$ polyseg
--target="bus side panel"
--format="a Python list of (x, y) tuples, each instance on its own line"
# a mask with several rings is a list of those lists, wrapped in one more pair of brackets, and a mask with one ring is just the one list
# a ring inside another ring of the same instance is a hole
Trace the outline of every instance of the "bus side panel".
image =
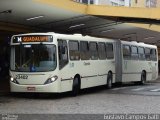
[(59, 73), (61, 77), (61, 92), (71, 91), (72, 90), (72, 86), (75, 73), (76, 74), (74, 69), (73, 64), (69, 63), (65, 66), (63, 66), (65, 67), (58, 71), (61, 73)]
[[(107, 78), (107, 73), (106, 68), (107, 70), (106, 64), (106, 60), (90, 60), (90, 65), (88, 65), (89, 71), (90, 72), (86, 74), (85, 70), (83, 74), (82, 75), (82, 77), (84, 73), (84, 77), (89, 75), (89, 77), (85, 79), (87, 79), (87, 80), (82, 81), (82, 88), (89, 87), (97, 86), (106, 84)], [(86, 84), (87, 84), (87, 86), (83, 85)], [(83, 79), (85, 78), (81, 78)]]
[(152, 66), (151, 70), (152, 68), (151, 74), (152, 72), (151, 79), (152, 80), (156, 80), (158, 77), (158, 62), (156, 61), (152, 61), (151, 66)]
[(119, 40), (118, 39), (115, 43), (115, 82), (122, 82), (122, 54), (121, 45), (121, 41)]
[(146, 81), (148, 81), (152, 80), (152, 61), (144, 61), (146, 62), (142, 61), (142, 65), (143, 63), (144, 65), (145, 66), (143, 70), (147, 71), (146, 72)]
[[(114, 59), (112, 60), (90, 60), (90, 62), (88, 61), (85, 62), (85, 60), (83, 64), (89, 63), (90, 65), (89, 64), (86, 68), (85, 65), (82, 71), (80, 71), (81, 75), (81, 86), (82, 90), (84, 88), (92, 87), (96, 86), (103, 85), (107, 84), (107, 76), (109, 71), (112, 71), (112, 73), (115, 73), (115, 70)], [(113, 80), (114, 82), (114, 78), (115, 78), (113, 74)], [(89, 72), (86, 72), (87, 71)]]
[[(60, 75), (62, 80), (61, 81), (61, 92), (70, 91), (72, 90), (73, 78), (74, 80), (75, 75), (80, 75), (81, 81), (81, 89), (86, 88), (102, 85), (105, 85), (107, 83), (107, 79), (108, 71), (113, 71), (111, 72), (115, 73), (115, 66), (113, 62), (114, 62), (114, 58), (113, 60), (89, 60), (69, 61), (69, 62), (65, 67), (60, 70)], [(113, 82), (115, 77), (113, 74)]]
[(135, 81), (140, 81), (141, 79), (141, 74), (143, 70), (146, 71), (147, 75), (147, 80), (151, 80), (151, 67), (148, 61), (131, 60), (130, 60), (123, 60), (123, 80), (124, 82)]
[[(129, 58), (125, 59), (122, 59), (123, 68), (122, 71), (123, 69), (122, 76), (123, 82), (137, 81), (141, 81), (141, 77), (142, 71), (145, 71), (146, 73), (146, 81), (148, 81), (153, 80), (157, 78), (157, 75), (155, 74), (158, 74), (157, 69), (158, 71), (157, 65), (157, 61), (149, 60), (145, 58), (143, 59), (137, 58), (139, 59), (132, 59), (131, 56)], [(139, 47), (144, 47), (144, 48), (146, 47), (147, 49), (148, 46), (142, 45)], [(131, 46), (134, 44), (124, 44), (127, 45)], [(153, 48), (151, 47), (149, 45), (149, 48)], [(136, 45), (134, 46), (138, 46), (140, 45)], [(122, 57), (123, 58), (123, 54)], [(123, 44), (122, 45), (123, 47)], [(123, 51), (123, 48), (122, 49)]]

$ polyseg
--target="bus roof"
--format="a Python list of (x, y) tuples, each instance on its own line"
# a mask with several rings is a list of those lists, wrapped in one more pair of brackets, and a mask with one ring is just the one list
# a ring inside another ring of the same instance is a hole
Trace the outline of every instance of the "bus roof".
[(106, 38), (102, 38), (89, 36), (88, 35), (84, 36), (80, 34), (63, 34), (51, 32), (46, 32), (48, 33), (31, 33), (23, 34), (13, 35), (13, 37), (20, 36), (35, 35), (52, 35), (58, 39), (62, 39), (75, 40), (85, 41), (85, 40), (89, 41), (87, 40), (92, 41), (99, 41), (97, 40), (104, 41), (115, 42), (115, 40)]
[(157, 48), (157, 46), (155, 45), (147, 44), (142, 42), (130, 41), (121, 41), (122, 44), (125, 44), (135, 46), (148, 47), (153, 48)]
[[(22, 34), (14, 35), (11, 37), (20, 36), (35, 35), (52, 35), (58, 39), (63, 39), (72, 40), (87, 41), (94, 41), (92, 42), (96, 41), (105, 42), (105, 41), (110, 42), (115, 42), (119, 39), (115, 40), (117, 39), (102, 38), (89, 36), (88, 35), (84, 36), (81, 34), (63, 34), (51, 32), (47, 32), (45, 33), (32, 33)], [(121, 43), (124, 44), (132, 45), (135, 46), (133, 45), (137, 46), (148, 47), (157, 48), (157, 47), (156, 45), (152, 45), (139, 42), (133, 41), (125, 41), (121, 40)]]

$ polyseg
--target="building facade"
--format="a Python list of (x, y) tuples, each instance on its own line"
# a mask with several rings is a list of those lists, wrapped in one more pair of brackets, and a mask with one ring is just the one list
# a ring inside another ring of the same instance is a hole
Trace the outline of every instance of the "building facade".
[(75, 0), (73, 1), (79, 2), (85, 4), (92, 4), (101, 5), (105, 5), (118, 6), (129, 6), (130, 0)]
[(102, 5), (102, 4), (106, 4), (114, 6), (120, 6), (135, 7), (142, 7), (155, 8), (160, 7), (160, 0), (99, 0), (98, 3)]
[(75, 0), (73, 1), (85, 4), (94, 4), (98, 5), (99, 0)]
[(160, 7), (160, 0), (132, 0), (131, 3), (131, 7), (144, 7), (153, 8)]
[(100, 5), (105, 5), (103, 4), (107, 5), (118, 6), (130, 6), (130, 0), (99, 0), (98, 3)]
[(116, 6), (120, 6), (135, 7), (144, 7), (153, 8), (160, 7), (160, 0), (75, 0), (73, 1), (79, 2), (84, 4), (88, 4), (103, 5), (107, 5)]

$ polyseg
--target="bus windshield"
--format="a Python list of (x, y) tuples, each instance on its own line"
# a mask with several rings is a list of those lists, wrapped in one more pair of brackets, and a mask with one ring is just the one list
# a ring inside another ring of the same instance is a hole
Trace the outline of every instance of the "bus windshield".
[(19, 72), (44, 72), (51, 71), (55, 70), (57, 65), (56, 58), (56, 49), (55, 45), (37, 44), (27, 44), (23, 45), (13, 45), (11, 48), (11, 70), (13, 70)]

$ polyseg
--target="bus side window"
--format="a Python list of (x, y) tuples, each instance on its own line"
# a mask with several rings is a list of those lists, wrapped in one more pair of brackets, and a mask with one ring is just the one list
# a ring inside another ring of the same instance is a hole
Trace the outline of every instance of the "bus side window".
[(107, 59), (113, 59), (114, 57), (113, 48), (113, 44), (111, 43), (106, 43), (106, 49)]
[(145, 60), (145, 52), (143, 47), (138, 47), (139, 59), (140, 60)]
[(102, 60), (106, 59), (106, 48), (105, 43), (101, 42), (99, 44), (98, 42), (98, 47), (99, 59)]
[(93, 60), (97, 60), (98, 59), (98, 55), (97, 44), (96, 42), (90, 42), (89, 45), (89, 49), (92, 61)]
[(137, 60), (138, 58), (138, 48), (135, 46), (131, 46), (131, 59), (133, 60)]
[(81, 60), (89, 60), (90, 58), (89, 50), (89, 46), (87, 41), (80, 41), (80, 52)]
[(68, 64), (68, 54), (67, 41), (65, 40), (58, 40), (58, 48), (59, 62), (59, 69), (61, 69), (66, 65)]
[(78, 41), (69, 41), (69, 50), (70, 60), (79, 60), (80, 58), (79, 45)]
[(145, 57), (147, 61), (150, 61), (151, 60), (150, 55), (151, 57), (150, 53), (150, 49), (149, 48), (145, 48)]
[(151, 51), (150, 55), (151, 53), (151, 60), (153, 61), (157, 61), (157, 53), (156, 49), (151, 49), (150, 53)]
[(123, 58), (127, 60), (131, 58), (131, 50), (129, 45), (123, 45)]

